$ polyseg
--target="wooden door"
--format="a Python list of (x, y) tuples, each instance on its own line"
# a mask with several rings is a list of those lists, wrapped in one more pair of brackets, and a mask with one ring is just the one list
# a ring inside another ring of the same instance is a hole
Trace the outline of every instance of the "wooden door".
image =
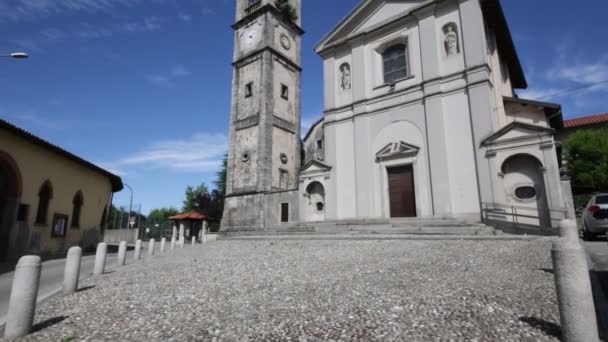
[(413, 169), (411, 165), (387, 168), (388, 176), (389, 197), (390, 205), (390, 217), (416, 217), (416, 210), (415, 195)]

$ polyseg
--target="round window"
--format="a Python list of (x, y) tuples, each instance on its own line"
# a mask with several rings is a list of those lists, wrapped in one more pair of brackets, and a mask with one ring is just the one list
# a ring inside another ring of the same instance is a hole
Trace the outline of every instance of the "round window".
[(319, 212), (324, 210), (324, 203), (320, 202), (317, 202), (316, 205), (316, 210), (319, 211)]
[(536, 197), (537, 193), (534, 187), (530, 186), (523, 186), (515, 189), (515, 196), (519, 199), (527, 200), (528, 199), (532, 199)]
[(244, 162), (245, 162), (249, 161), (250, 157), (250, 156), (249, 152), (246, 152), (242, 153), (241, 157), (241, 161)]

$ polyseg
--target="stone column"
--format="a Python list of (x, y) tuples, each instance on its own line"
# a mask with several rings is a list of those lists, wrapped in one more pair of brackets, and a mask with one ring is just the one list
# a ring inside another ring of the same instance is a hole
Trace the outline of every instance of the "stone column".
[(151, 239), (149, 240), (148, 251), (148, 257), (150, 257), (154, 255), (155, 241), (155, 239)]
[(192, 246), (195, 246), (196, 242), (196, 237), (194, 236), (193, 235), (191, 241), (192, 239)]
[(175, 224), (172, 229), (172, 235), (171, 239), (174, 240), (174, 239), (177, 240), (177, 228)]
[(11, 338), (19, 337), (27, 335), (30, 331), (33, 323), (37, 299), (41, 268), (41, 261), (39, 256), (24, 256), (18, 260), (14, 274), (5, 329), (4, 337)]
[(79, 247), (71, 247), (68, 251), (65, 266), (64, 272), (63, 293), (72, 293), (77, 291), (81, 264), (82, 249)]
[(170, 249), (173, 250), (175, 249), (176, 241), (175, 237), (172, 237), (171, 241), (171, 245)]
[(165, 252), (166, 239), (164, 236), (161, 240), (160, 248), (160, 252), (163, 253)]
[(142, 241), (138, 239), (135, 244), (134, 254), (134, 258), (135, 260), (139, 260), (141, 256), (141, 253)]
[(94, 270), (94, 275), (101, 275), (104, 273), (107, 256), (107, 244), (105, 243), (99, 243), (97, 248), (96, 255)]
[(119, 266), (123, 266), (126, 264), (127, 246), (127, 242), (125, 241), (121, 241), (119, 247), (118, 255), (117, 260), (117, 265)]
[(183, 249), (185, 242), (185, 226), (183, 222), (180, 222), (179, 235), (179, 244)]
[(576, 222), (571, 220), (565, 220), (560, 223), (560, 238), (553, 243), (552, 254), (555, 281), (559, 307), (563, 342), (587, 341), (594, 342), (599, 340), (596, 316), (586, 254), (578, 239), (578, 232)]

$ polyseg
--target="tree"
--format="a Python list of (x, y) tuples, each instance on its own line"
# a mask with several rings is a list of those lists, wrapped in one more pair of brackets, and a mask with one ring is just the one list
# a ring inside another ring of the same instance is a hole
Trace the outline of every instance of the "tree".
[(198, 187), (194, 188), (192, 186), (188, 186), (185, 193), (185, 199), (183, 203), (183, 210), (186, 212), (194, 211), (201, 212), (202, 203), (204, 199), (208, 194), (208, 190), (205, 184), (201, 183)]
[(582, 130), (577, 131), (568, 137), (564, 144), (566, 152), (567, 169), (574, 186), (587, 189), (594, 191), (603, 191), (608, 190), (608, 128), (600, 128), (602, 129)]
[(216, 189), (222, 196), (225, 195), (226, 191), (227, 168), (227, 166), (228, 154), (226, 153), (223, 158), (221, 169), (216, 173), (216, 179), (214, 183)]
[(292, 21), (296, 21), (298, 18), (297, 12), (289, 2), (289, 0), (275, 0), (275, 5), (279, 11), (285, 15), (288, 19)]
[(172, 207), (168, 207), (170, 208), (160, 208), (154, 209), (149, 213), (148, 218), (148, 222), (152, 225), (157, 224), (161, 224), (170, 220), (168, 218), (176, 215), (180, 213), (179, 212), (176, 208)]

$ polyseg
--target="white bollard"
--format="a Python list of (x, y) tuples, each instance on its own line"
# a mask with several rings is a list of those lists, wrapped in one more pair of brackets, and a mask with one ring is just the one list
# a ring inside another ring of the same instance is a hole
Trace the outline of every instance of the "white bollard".
[(166, 239), (164, 236), (161, 240), (160, 248), (160, 252), (163, 253), (165, 252), (166, 244)]
[(205, 220), (203, 223), (202, 234), (202, 238), (201, 240), (203, 244), (206, 244), (207, 240), (207, 223)]
[(587, 341), (592, 342), (599, 341), (597, 322), (586, 254), (578, 239), (578, 235), (576, 223), (570, 220), (565, 220), (560, 223), (560, 233), (563, 237), (559, 238), (553, 243), (552, 254), (555, 281), (559, 307), (563, 342)]
[(175, 248), (176, 243), (176, 239), (174, 238), (172, 238), (171, 243), (171, 250), (174, 250)]
[(126, 264), (127, 248), (127, 242), (125, 241), (121, 241), (119, 247), (117, 262), (118, 266), (123, 266)]
[(78, 291), (78, 284), (80, 272), (82, 251), (81, 247), (71, 247), (68, 251), (65, 266), (64, 272), (63, 293), (72, 293)]
[(172, 234), (171, 238), (173, 241), (173, 239), (177, 240), (177, 227), (174, 225), (172, 229)]
[(192, 238), (192, 246), (195, 246), (196, 242), (196, 238), (194, 235)]
[(135, 244), (134, 254), (134, 258), (135, 260), (139, 260), (141, 257), (141, 253), (142, 241), (138, 239)]
[(19, 259), (15, 270), (10, 297), (4, 337), (11, 338), (19, 337), (27, 335), (31, 330), (33, 323), (37, 299), (41, 269), (41, 261), (39, 256), (24, 256)]
[(151, 239), (149, 240), (148, 249), (148, 256), (150, 257), (154, 255), (155, 239)]
[(182, 223), (180, 224), (179, 233), (179, 242), (180, 248), (183, 248), (185, 243), (185, 227), (184, 223)]
[(105, 271), (105, 267), (107, 256), (107, 244), (105, 243), (99, 243), (97, 248), (95, 262), (94, 271), (93, 275), (102, 275)]

